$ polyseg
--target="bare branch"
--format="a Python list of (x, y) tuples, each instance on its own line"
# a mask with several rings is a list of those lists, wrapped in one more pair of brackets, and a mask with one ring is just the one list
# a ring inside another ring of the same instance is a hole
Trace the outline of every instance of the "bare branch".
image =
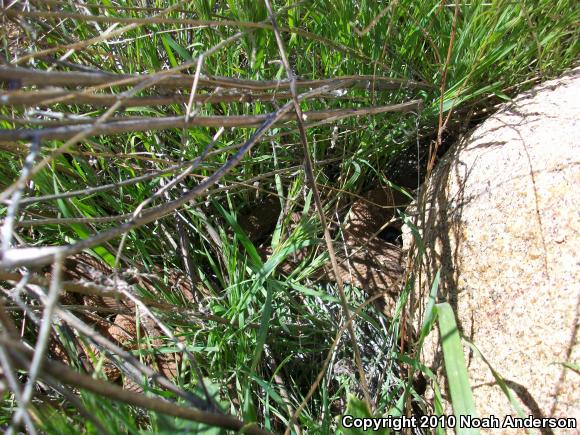
[[(113, 94), (98, 94), (85, 91), (63, 90), (35, 90), (33, 91), (11, 91), (0, 93), (0, 106), (16, 106), (33, 107), (49, 105), (65, 101), (68, 104), (99, 106), (108, 106), (115, 103), (119, 97)], [(205, 103), (211, 104), (224, 103), (245, 103), (274, 101), (291, 98), (289, 93), (238, 93), (210, 95), (201, 92), (198, 97)], [(120, 107), (133, 107), (158, 106), (187, 103), (190, 97), (182, 94), (173, 94), (169, 95), (158, 95), (129, 98), (123, 100)], [(330, 94), (326, 95), (322, 94), (319, 98), (337, 98)]]
[[(72, 50), (77, 50), (99, 42), (104, 41), (115, 36), (120, 35), (135, 28), (139, 27), (140, 23), (132, 23), (116, 30), (113, 30), (116, 25), (111, 26), (107, 31), (95, 37), (64, 46), (60, 46), (35, 52), (24, 56), (18, 59), (17, 63), (23, 63), (28, 60), (33, 59), (36, 57), (60, 51), (68, 52)], [(24, 16), (24, 14), (34, 14), (34, 12), (26, 11), (18, 11), (11, 9), (2, 8), (2, 12), (9, 16)], [(178, 8), (184, 0), (180, 0), (174, 5), (163, 10), (156, 15), (156, 17), (161, 17)]]
[[(96, 234), (89, 238), (72, 244), (58, 247), (24, 248), (13, 248), (3, 252), (0, 261), (0, 268), (8, 268), (27, 266), (41, 266), (52, 263), (57, 252), (62, 252), (65, 257), (99, 245), (120, 235), (134, 228), (139, 227), (155, 220), (175, 210), (200, 195), (206, 192), (209, 187), (216, 183), (236, 166), (273, 124), (286, 114), (293, 106), (293, 102), (289, 102), (269, 117), (245, 143), (237, 153), (206, 179), (177, 199), (152, 208), (123, 224), (106, 232)], [(298, 99), (305, 99), (318, 93), (331, 90), (332, 86), (325, 86), (300, 95)]]
[[(61, 18), (69, 18), (81, 21), (95, 21), (99, 20), (116, 23), (131, 23), (115, 32), (114, 36), (136, 27), (157, 22), (158, 23), (206, 26), (211, 27), (224, 26), (241, 28), (244, 33), (252, 32), (257, 29), (272, 29), (267, 20), (257, 23), (244, 21), (222, 20), (217, 21), (205, 20), (178, 19), (176, 23), (169, 20), (173, 19), (161, 17), (169, 11), (165, 10), (155, 16), (143, 18), (121, 17), (111, 15), (105, 16), (99, 16), (79, 14), (72, 14), (65, 12), (19, 11), (3, 10), (8, 16), (29, 16)], [(321, 43), (338, 51), (374, 64), (386, 70), (390, 70), (389, 65), (375, 60), (360, 51), (297, 27), (281, 27), (280, 30), (284, 32), (298, 35)], [(54, 48), (35, 53), (23, 60), (64, 49), (66, 47), (56, 47)], [(87, 41), (89, 44), (80, 45), (80, 43), (69, 45), (76, 49), (102, 41), (97, 37)], [(297, 2), (283, 8), (280, 12), (296, 7), (303, 2)], [(170, 9), (178, 10), (179, 3)]]
[[(238, 430), (244, 429), (245, 434), (265, 435), (271, 433), (260, 428), (255, 424), (247, 424), (230, 415), (218, 414), (182, 406), (165, 400), (152, 398), (126, 390), (114, 384), (79, 373), (72, 370), (63, 364), (48, 360), (44, 360), (40, 374), (41, 378), (48, 376), (57, 379), (67, 385), (83, 389), (108, 398), (142, 408), (185, 419), (227, 429)], [(20, 343), (0, 336), (0, 344), (14, 359), (21, 369), (28, 370), (30, 363), (31, 351)]]
[[(74, 125), (50, 128), (35, 129), (0, 130), (0, 142), (11, 142), (21, 140), (27, 140), (36, 135), (44, 140), (68, 139), (82, 133), (86, 136), (123, 134), (121, 133), (154, 130), (162, 130), (176, 128), (183, 128), (196, 126), (201, 127), (238, 127), (253, 128), (258, 127), (270, 118), (271, 114), (265, 115), (213, 116), (200, 116), (192, 118), (186, 124), (185, 117), (145, 117), (138, 120), (114, 121), (89, 126), (81, 125)], [(313, 121), (323, 121), (329, 118), (336, 120), (352, 117), (398, 112), (402, 113), (417, 110), (421, 105), (421, 100), (414, 100), (409, 102), (393, 105), (370, 107), (358, 109), (331, 109), (304, 113), (304, 118)], [(277, 117), (276, 122), (269, 125), (274, 126), (295, 119), (295, 115), (285, 113)]]
[[(152, 74), (132, 75), (115, 74), (104, 72), (69, 72), (47, 71), (0, 65), (0, 80), (18, 80), (22, 86), (55, 86), (64, 87), (97, 86), (103, 87), (126, 86), (152, 78), (159, 74), (164, 73), (162, 78), (155, 83), (155, 87), (169, 89), (182, 89), (191, 87), (192, 76), (188, 74), (171, 74), (171, 69)], [(431, 88), (427, 84), (410, 80), (368, 75), (355, 75), (316, 80), (309, 80), (305, 79), (297, 80), (297, 87), (301, 89), (308, 88), (315, 88), (336, 83), (338, 81), (350, 81), (343, 86), (362, 89), (389, 90), (403, 88), (416, 89)], [(289, 90), (290, 85), (289, 80), (251, 80), (216, 76), (210, 77), (200, 76), (198, 85), (200, 89), (213, 89), (217, 87), (229, 89), (241, 89), (251, 91)], [(191, 61), (185, 63), (178, 68), (181, 70), (195, 66), (198, 62), (196, 57), (195, 62)], [(0, 103), (4, 97), (0, 95)]]
[[(140, 82), (138, 85), (120, 95), (116, 103), (111, 106), (92, 126), (75, 135), (57, 149), (53, 150), (51, 154), (43, 159), (31, 170), (28, 178), (32, 177), (49, 164), (55, 157), (64, 153), (71, 147), (91, 134), (92, 129), (97, 128), (108, 119), (121, 104), (124, 99), (132, 97), (141, 91), (150, 87), (163, 80), (166, 75), (183, 70), (195, 64), (198, 59), (193, 59), (176, 67), (158, 72), (147, 76), (143, 79), (131, 79), (132, 82)], [(200, 55), (207, 56), (211, 55), (230, 43), (237, 40), (243, 36), (244, 32), (240, 32), (230, 37), (223, 39)], [(14, 182), (0, 194), (0, 201), (4, 200), (16, 190), (17, 186)]]

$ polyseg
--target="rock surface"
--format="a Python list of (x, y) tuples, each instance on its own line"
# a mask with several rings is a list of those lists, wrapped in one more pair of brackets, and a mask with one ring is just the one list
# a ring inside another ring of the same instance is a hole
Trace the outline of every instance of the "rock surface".
[[(441, 270), (440, 301), (448, 300), (455, 310), (459, 327), (464, 337), (476, 345), (517, 396), (525, 413), (540, 417), (574, 417), (580, 428), (580, 375), (562, 364), (566, 362), (578, 365), (580, 361), (578, 338), (580, 283), (579, 253), (580, 249), (580, 140), (580, 67), (559, 79), (547, 82), (516, 98), (449, 150), (434, 172), (426, 192), (419, 221), (427, 252), (423, 260), (424, 268), (417, 310), (425, 306), (425, 295), (436, 271)], [(479, 416), (516, 414), (496, 383), (488, 366), (465, 346), (464, 350)], [(423, 350), (426, 364), (434, 369), (446, 396), (447, 392), (437, 333), (433, 331)], [(543, 433), (563, 433), (557, 428)]]

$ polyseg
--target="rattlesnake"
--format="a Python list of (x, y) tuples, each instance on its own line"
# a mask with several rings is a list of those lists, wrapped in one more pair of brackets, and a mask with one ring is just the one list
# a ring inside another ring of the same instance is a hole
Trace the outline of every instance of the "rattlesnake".
[[(391, 189), (383, 187), (372, 189), (352, 204), (342, 232), (342, 242), (335, 244), (339, 259), (339, 272), (344, 282), (364, 289), (370, 297), (378, 292), (383, 296), (378, 301), (378, 307), (388, 316), (393, 308), (404, 271), (402, 249), (380, 238), (380, 228), (394, 216), (394, 205), (401, 205), (402, 197)], [(163, 346), (162, 332), (154, 322), (145, 316), (139, 317), (140, 330), (137, 334), (134, 304), (125, 298), (105, 297), (64, 292), (59, 303), (74, 306), (84, 305), (87, 309), (80, 317), (104, 336), (128, 349), (136, 349), (138, 345), (137, 338), (147, 336), (153, 347)], [(109, 288), (137, 284), (153, 293), (157, 292), (152, 278), (137, 274), (128, 277), (122, 276), (113, 281), (111, 268), (91, 255), (84, 253), (65, 259), (63, 280), (97, 284)], [(263, 257), (268, 257), (272, 252), (268, 245), (262, 243), (272, 230), (280, 215), (278, 198), (269, 197), (254, 205), (251, 213), (242, 214), (239, 220), (240, 225), (254, 243)], [(149, 363), (157, 366), (160, 372), (168, 378), (176, 376), (179, 355), (167, 353), (150, 358)], [(141, 388), (127, 376), (122, 377), (119, 368), (106, 360), (102, 370), (110, 381), (122, 381), (125, 388), (138, 392)], [(169, 271), (173, 290), (177, 288), (188, 301), (193, 301), (193, 289), (189, 280), (181, 272)], [(306, 258), (306, 251), (302, 249), (280, 266), (280, 272), (289, 273), (295, 264)], [(54, 358), (68, 362), (68, 357), (59, 343), (55, 339), (50, 347)], [(95, 347), (85, 348), (79, 343), (77, 350), (81, 360), (91, 353), (100, 354)], [(333, 275), (327, 263), (314, 277), (331, 280)], [(110, 310), (110, 314), (91, 312), (91, 308)], [(294, 226), (298, 224), (299, 219), (294, 215), (291, 220)]]
[[(400, 234), (399, 229), (390, 222), (395, 215), (395, 206), (405, 206), (406, 199), (403, 195), (387, 187), (378, 187), (370, 190), (356, 200), (345, 217), (341, 232), (333, 231), (336, 235), (335, 249), (338, 259), (338, 272), (344, 283), (363, 289), (368, 297), (380, 295), (375, 301), (375, 307), (386, 316), (387, 321), (392, 317), (403, 281), (405, 268), (403, 249), (393, 239), (392, 235)], [(365, 340), (359, 342), (359, 349), (370, 395), (375, 398), (382, 388), (391, 388), (384, 385), (384, 377), (389, 359), (385, 357), (393, 344), (378, 334), (363, 321), (354, 326)], [(273, 252), (268, 239), (275, 228), (281, 214), (279, 198), (270, 196), (251, 206), (249, 213), (242, 213), (239, 219), (239, 223), (265, 261)], [(349, 356), (345, 356), (333, 362), (330, 368), (334, 376), (348, 382), (349, 391), (359, 397), (363, 397), (363, 389), (357, 378), (354, 360)], [(290, 276), (309, 255), (308, 249), (301, 249), (279, 266), (279, 271)], [(311, 278), (333, 282), (334, 274), (329, 261), (319, 271), (314, 273)], [(346, 404), (342, 398), (332, 403), (337, 413), (343, 413)], [(300, 221), (300, 215), (296, 213), (290, 217), (290, 234)], [(399, 369), (390, 366), (390, 371)]]
[[(138, 336), (142, 341), (146, 336), (154, 349), (164, 345), (164, 334), (151, 318), (144, 315), (139, 316), (139, 334), (137, 328), (135, 304), (126, 298), (94, 295), (85, 295), (63, 291), (59, 301), (64, 306), (87, 307), (78, 314), (81, 319), (93, 327), (103, 336), (127, 349), (133, 350), (139, 347)], [(100, 260), (86, 253), (82, 253), (66, 259), (63, 265), (63, 280), (81, 283), (94, 284), (109, 289), (114, 289), (117, 294), (120, 288), (130, 289), (130, 285), (137, 284), (151, 292), (156, 292), (155, 285), (151, 275), (125, 274), (113, 279), (113, 270)], [(176, 377), (180, 354), (164, 353), (149, 357), (149, 365), (157, 366), (160, 373), (170, 379)], [(110, 382), (122, 380), (124, 388), (136, 392), (142, 391), (142, 387), (127, 376), (121, 377), (121, 370), (106, 359), (103, 364), (103, 372)], [(193, 290), (189, 280), (181, 273), (175, 270), (164, 271), (169, 274), (173, 290), (177, 289), (189, 302), (193, 301)], [(99, 355), (98, 350), (92, 345), (88, 349), (85, 344), (79, 341), (76, 347), (79, 358), (87, 370), (91, 367), (86, 361), (91, 353)], [(54, 358), (68, 363), (68, 356), (59, 342), (55, 339), (51, 342), (50, 350)]]
[[(350, 208), (343, 227), (342, 236), (335, 245), (339, 263), (338, 269), (343, 282), (365, 290), (370, 297), (379, 292), (383, 297), (379, 299), (377, 305), (388, 317), (397, 299), (404, 272), (404, 258), (402, 250), (398, 245), (384, 240), (383, 234), (391, 234), (393, 226), (384, 227), (395, 215), (395, 206), (402, 206), (405, 201), (404, 196), (389, 187), (378, 187), (372, 189), (355, 201)], [(274, 228), (281, 212), (278, 198), (268, 197), (253, 205), (248, 213), (243, 213), (239, 219), (240, 225), (251, 241), (258, 246), (258, 251), (265, 259), (273, 252), (267, 243), (263, 243)], [(289, 273), (307, 256), (306, 250), (301, 250), (280, 266), (280, 272)], [(333, 281), (332, 267), (328, 262), (314, 277)], [(298, 224), (299, 216), (292, 216), (293, 225)]]

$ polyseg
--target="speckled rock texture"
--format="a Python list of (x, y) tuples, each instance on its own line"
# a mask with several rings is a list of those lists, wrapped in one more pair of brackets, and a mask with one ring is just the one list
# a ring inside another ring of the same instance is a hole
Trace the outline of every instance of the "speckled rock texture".
[[(580, 428), (580, 375), (561, 363), (580, 364), (578, 337), (580, 286), (580, 67), (559, 78), (540, 85), (510, 102), (448, 151), (433, 173), (423, 201), (424, 210), (419, 212), (419, 223), (427, 250), (416, 308), (420, 312), (435, 272), (441, 268), (440, 300), (449, 301), (456, 311), (457, 321), (463, 336), (475, 344), (519, 399), (525, 413), (540, 417), (575, 417)], [(495, 382), (489, 367), (465, 346), (465, 355), (479, 416), (516, 414)], [(447, 392), (438, 336), (433, 332), (424, 349), (425, 363), (434, 369), (446, 396)], [(556, 428), (543, 433), (565, 433)], [(492, 433), (516, 433), (511, 430)]]

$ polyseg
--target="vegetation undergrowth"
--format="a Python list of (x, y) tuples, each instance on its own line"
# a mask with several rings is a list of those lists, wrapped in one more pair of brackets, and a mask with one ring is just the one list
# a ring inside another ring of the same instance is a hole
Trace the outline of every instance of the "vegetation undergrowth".
[[(3, 2), (0, 77), (0, 170), (2, 230), (1, 362), (6, 377), (0, 425), (56, 433), (150, 433), (248, 431), (331, 433), (339, 427), (338, 417), (348, 408), (375, 415), (437, 414), (414, 386), (412, 372), (432, 377), (416, 355), (406, 304), (415, 271), (409, 270), (389, 318), (367, 300), (373, 289), (345, 286), (346, 310), (336, 283), (318, 274), (329, 258), (312, 189), (303, 170), (304, 154), (295, 114), (264, 127), (291, 99), (287, 76), (265, 2), (244, 0), (139, 1), (47, 1)], [(299, 94), (330, 86), (302, 102), (307, 143), (326, 218), (338, 243), (341, 223), (351, 202), (374, 186), (389, 185), (412, 196), (427, 166), (427, 157), (398, 171), (394, 166), (409, 149), (420, 149), (416, 157), (436, 155), (446, 137), (491, 113), (496, 105), (534, 83), (550, 78), (571, 67), (578, 57), (578, 9), (572, 0), (533, 0), (477, 2), (413, 1), (290, 0), (272, 2), (292, 71), (300, 81), (314, 81), (297, 89)], [(118, 390), (86, 390), (76, 378), (66, 384), (48, 366), (31, 376), (31, 351), (12, 346), (15, 340), (40, 349), (43, 318), (50, 310), (51, 287), (74, 293), (58, 276), (62, 259), (7, 265), (7, 252), (18, 247), (77, 246), (85, 239), (84, 252), (108, 267), (104, 273), (85, 267), (98, 291), (124, 288), (122, 299), (138, 298), (132, 304), (94, 307), (62, 296), (51, 322), (45, 354), (92, 378), (144, 392), (147, 399), (167, 399), (214, 416), (170, 413), (149, 403), (119, 399)], [(125, 356), (92, 336), (75, 321), (85, 322), (104, 335), (120, 316), (128, 316), (135, 332), (124, 340)], [(240, 222), (249, 212), (260, 218), (273, 211), (276, 224), (261, 240), (254, 240)], [(31, 379), (34, 395), (24, 412), (9, 376), (11, 370), (24, 395)], [(366, 405), (348, 397), (364, 398), (357, 363), (366, 371), (372, 403)], [(350, 312), (362, 361), (356, 360), (344, 313)], [(176, 388), (161, 385), (138, 364), (166, 374)], [(170, 70), (188, 77), (164, 80), (157, 73)], [(384, 107), (417, 101), (406, 110), (393, 111)], [(228, 166), (239, 150), (253, 144), (235, 165)], [(153, 123), (181, 117), (168, 127), (154, 128)], [(394, 87), (369, 76), (400, 80)], [(420, 344), (434, 323), (429, 321), (417, 340)], [(357, 117), (330, 111), (359, 109)], [(23, 71), (48, 73), (34, 80)], [(267, 197), (276, 197), (277, 206), (267, 205)], [(56, 82), (62, 72), (76, 73)], [(157, 323), (157, 336), (147, 322)], [(39, 272), (45, 281), (32, 281)], [(283, 266), (294, 258), (291, 270)]]

